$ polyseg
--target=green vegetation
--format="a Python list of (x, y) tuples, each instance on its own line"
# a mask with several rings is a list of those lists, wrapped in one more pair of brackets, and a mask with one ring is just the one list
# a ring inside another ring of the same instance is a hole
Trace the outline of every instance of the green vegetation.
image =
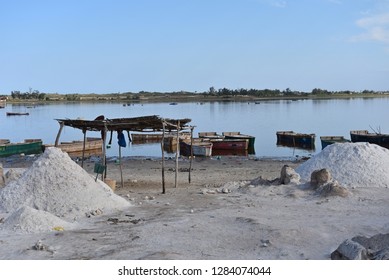
[(183, 101), (196, 101), (239, 100), (283, 99), (307, 99), (330, 98), (344, 98), (389, 96), (389, 91), (378, 91), (365, 90), (361, 92), (348, 91), (330, 91), (323, 89), (315, 88), (310, 92), (293, 91), (288, 88), (284, 90), (272, 89), (229, 89), (225, 88), (217, 89), (211, 86), (207, 92), (189, 92), (185, 91), (173, 92), (151, 92), (141, 91), (137, 93), (128, 92), (122, 93), (97, 94), (93, 93), (87, 94), (81, 94), (77, 93), (69, 94), (47, 93), (42, 93), (37, 90), (33, 90), (30, 88), (28, 92), (12, 91), (10, 96), (4, 95), (0, 97), (6, 97), (8, 102), (14, 103), (21, 102), (33, 102), (37, 101), (52, 102), (81, 102), (88, 101), (135, 102), (145, 102), (149, 101), (158, 102)]

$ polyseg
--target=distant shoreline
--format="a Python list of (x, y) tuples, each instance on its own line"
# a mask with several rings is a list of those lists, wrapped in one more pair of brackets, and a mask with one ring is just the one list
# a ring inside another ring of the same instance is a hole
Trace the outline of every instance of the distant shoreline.
[(352, 94), (330, 94), (316, 95), (308, 94), (295, 95), (263, 96), (239, 95), (223, 96), (199, 94), (162, 94), (158, 95), (152, 94), (134, 94), (130, 96), (118, 94), (77, 94), (77, 98), (74, 100), (70, 100), (68, 95), (62, 95), (56, 94), (54, 95), (48, 94), (46, 100), (34, 99), (9, 99), (4, 102), (11, 104), (31, 104), (38, 103), (42, 104), (59, 103), (78, 103), (99, 102), (103, 103), (108, 102), (128, 104), (147, 103), (151, 102), (156, 103), (183, 102), (256, 102), (276, 100), (289, 100), (293, 101), (300, 100), (320, 100), (343, 99), (366, 98), (385, 98), (389, 97), (389, 94), (384, 94), (372, 93), (368, 94), (360, 93), (354, 93)]

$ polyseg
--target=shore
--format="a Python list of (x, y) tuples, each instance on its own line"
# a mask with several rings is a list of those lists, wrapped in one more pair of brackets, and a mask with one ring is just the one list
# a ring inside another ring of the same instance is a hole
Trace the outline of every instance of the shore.
[[(354, 190), (348, 198), (317, 196), (307, 185), (289, 185), (271, 184), (280, 176), (281, 168), (285, 165), (295, 168), (303, 162), (298, 160), (262, 159), (242, 157), (195, 158), (192, 164), (191, 183), (188, 182), (189, 161), (185, 157), (179, 160), (178, 184), (175, 188), (175, 159), (167, 159), (165, 163), (166, 194), (162, 194), (162, 161), (157, 158), (124, 158), (121, 165), (113, 159), (108, 161), (106, 177), (118, 181), (114, 193), (129, 201), (133, 205), (126, 210), (115, 213), (105, 213), (84, 221), (79, 229), (59, 232), (8, 235), (0, 232), (0, 259), (204, 259), (252, 259), (294, 260), (317, 259), (330, 259), (330, 255), (343, 241), (356, 235), (368, 236), (389, 230), (389, 224), (383, 225), (382, 221), (388, 214), (387, 204), (389, 200), (387, 190), (375, 188)], [(4, 169), (30, 167), (32, 158), (11, 161), (2, 159)], [(85, 161), (84, 167), (93, 177), (94, 161)], [(35, 250), (31, 249), (39, 239), (48, 250)], [(121, 182), (121, 168), (123, 176), (123, 187)]]

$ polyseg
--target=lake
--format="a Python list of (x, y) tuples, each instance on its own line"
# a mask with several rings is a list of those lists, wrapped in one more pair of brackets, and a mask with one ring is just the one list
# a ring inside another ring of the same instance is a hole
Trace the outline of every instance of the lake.
[[(103, 115), (107, 118), (126, 118), (153, 115), (157, 115), (164, 118), (189, 118), (193, 121), (189, 124), (195, 126), (194, 135), (197, 136), (198, 132), (213, 131), (220, 133), (224, 131), (239, 131), (243, 134), (255, 135), (255, 157), (284, 157), (307, 156), (321, 151), (320, 136), (343, 136), (350, 139), (350, 130), (359, 130), (380, 131), (384, 133), (389, 133), (389, 97), (372, 98), (335, 99), (315, 100), (275, 100), (255, 102), (189, 102), (172, 105), (168, 103), (135, 103), (131, 104), (115, 103), (72, 103), (24, 105), (17, 105), (7, 104), (6, 108), (0, 109), (0, 139), (9, 139), (13, 142), (22, 141), (27, 138), (41, 138), (45, 144), (53, 144), (60, 126), (55, 119), (74, 119), (81, 118), (87, 120), (92, 120), (99, 115)], [(316, 133), (315, 150), (307, 150), (276, 146), (276, 131), (291, 130), (302, 133)], [(137, 145), (129, 144), (126, 148), (122, 148), (122, 156), (136, 156), (157, 157), (161, 156), (160, 144)], [(83, 140), (82, 131), (65, 126), (61, 135), (60, 141)], [(117, 138), (115, 132), (111, 148), (107, 150), (107, 156), (118, 156)], [(6, 116), (6, 112), (29, 112), (24, 116)], [(86, 136), (99, 137), (100, 133), (88, 132)]]

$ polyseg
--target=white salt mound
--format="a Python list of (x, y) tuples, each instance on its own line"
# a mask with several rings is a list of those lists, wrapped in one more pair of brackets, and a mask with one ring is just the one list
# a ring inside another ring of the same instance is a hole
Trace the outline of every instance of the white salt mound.
[(37, 210), (27, 206), (23, 206), (16, 211), (11, 214), (0, 226), (1, 230), (8, 230), (16, 232), (25, 233), (45, 232), (49, 231), (53, 231), (57, 229), (66, 230), (70, 230), (76, 227), (74, 224), (67, 222), (45, 211)]
[(97, 210), (107, 212), (123, 209), (130, 206), (129, 202), (123, 198), (118, 196), (104, 183), (99, 180), (95, 182), (94, 177), (89, 174), (72, 160), (68, 155), (57, 148), (52, 147), (47, 149), (19, 179), (12, 181), (0, 190), (0, 211), (11, 212), (18, 210), (22, 206), (28, 206), (34, 209), (48, 212), (55, 216), (62, 218), (71, 222), (86, 215)]
[(328, 146), (318, 154), (296, 168), (296, 172), (300, 174), (302, 180), (309, 181), (312, 172), (319, 169), (326, 168), (330, 171), (333, 179), (338, 181), (342, 186), (349, 187), (389, 187), (389, 150), (380, 146), (373, 144), (362, 142), (360, 143), (336, 143)]

